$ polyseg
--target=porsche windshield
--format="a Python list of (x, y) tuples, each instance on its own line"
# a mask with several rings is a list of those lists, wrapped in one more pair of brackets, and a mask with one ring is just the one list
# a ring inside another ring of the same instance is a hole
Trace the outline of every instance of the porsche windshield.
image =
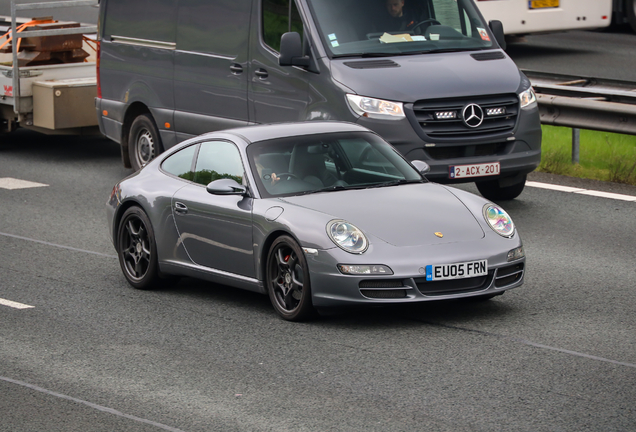
[(308, 0), (319, 28), (324, 44), (334, 57), (367, 57), (403, 55), (432, 52), (488, 49), (494, 47), (492, 34), (478, 14), (471, 0)]
[(397, 185), (424, 181), (421, 175), (392, 147), (376, 135), (371, 133), (340, 133), (334, 134), (299, 136), (255, 143), (247, 148), (248, 159), (261, 196), (265, 197), (286, 196), (312, 193)]

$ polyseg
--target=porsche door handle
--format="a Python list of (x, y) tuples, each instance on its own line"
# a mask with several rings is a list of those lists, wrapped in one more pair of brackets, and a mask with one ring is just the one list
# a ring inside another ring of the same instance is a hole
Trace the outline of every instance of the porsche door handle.
[(184, 214), (188, 212), (188, 209), (186, 205), (182, 203), (178, 202), (176, 202), (174, 207), (176, 212), (182, 214)]

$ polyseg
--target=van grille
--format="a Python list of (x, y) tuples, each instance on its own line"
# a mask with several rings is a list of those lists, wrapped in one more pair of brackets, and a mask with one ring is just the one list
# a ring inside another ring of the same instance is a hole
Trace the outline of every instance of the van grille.
[(458, 158), (503, 155), (508, 153), (508, 143), (497, 143), (495, 144), (488, 144), (464, 146), (453, 146), (427, 147), (425, 150), (429, 157), (435, 160), (440, 160)]
[[(515, 127), (519, 111), (519, 101), (516, 94), (505, 94), (503, 95), (487, 96), (471, 98), (463, 98), (432, 100), (422, 100), (414, 103), (413, 110), (416, 120), (422, 130), (429, 138), (450, 140), (467, 138), (492, 137), (511, 132)], [(462, 111), (468, 104), (477, 104), (482, 108), (485, 114), (487, 109), (495, 109), (500, 108), (504, 111), (500, 114), (485, 115), (482, 123), (478, 127), (472, 128), (465, 124), (462, 117)], [(455, 113), (455, 118), (445, 119), (435, 113)]]

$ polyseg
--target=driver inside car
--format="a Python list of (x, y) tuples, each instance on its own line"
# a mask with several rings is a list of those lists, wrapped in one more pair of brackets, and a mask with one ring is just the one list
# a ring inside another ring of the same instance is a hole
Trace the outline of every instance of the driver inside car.
[(384, 26), (384, 30), (390, 32), (406, 31), (413, 27), (417, 22), (414, 15), (404, 8), (405, 0), (385, 0), (386, 9), (389, 15)]

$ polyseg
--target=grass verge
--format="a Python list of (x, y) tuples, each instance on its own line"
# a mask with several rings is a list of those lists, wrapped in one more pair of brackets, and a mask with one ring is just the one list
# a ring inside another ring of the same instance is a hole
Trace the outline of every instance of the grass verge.
[(586, 130), (580, 130), (580, 151), (579, 164), (572, 164), (572, 129), (568, 128), (543, 125), (542, 156), (542, 161), (537, 171), (576, 177), (636, 185), (636, 136)]

